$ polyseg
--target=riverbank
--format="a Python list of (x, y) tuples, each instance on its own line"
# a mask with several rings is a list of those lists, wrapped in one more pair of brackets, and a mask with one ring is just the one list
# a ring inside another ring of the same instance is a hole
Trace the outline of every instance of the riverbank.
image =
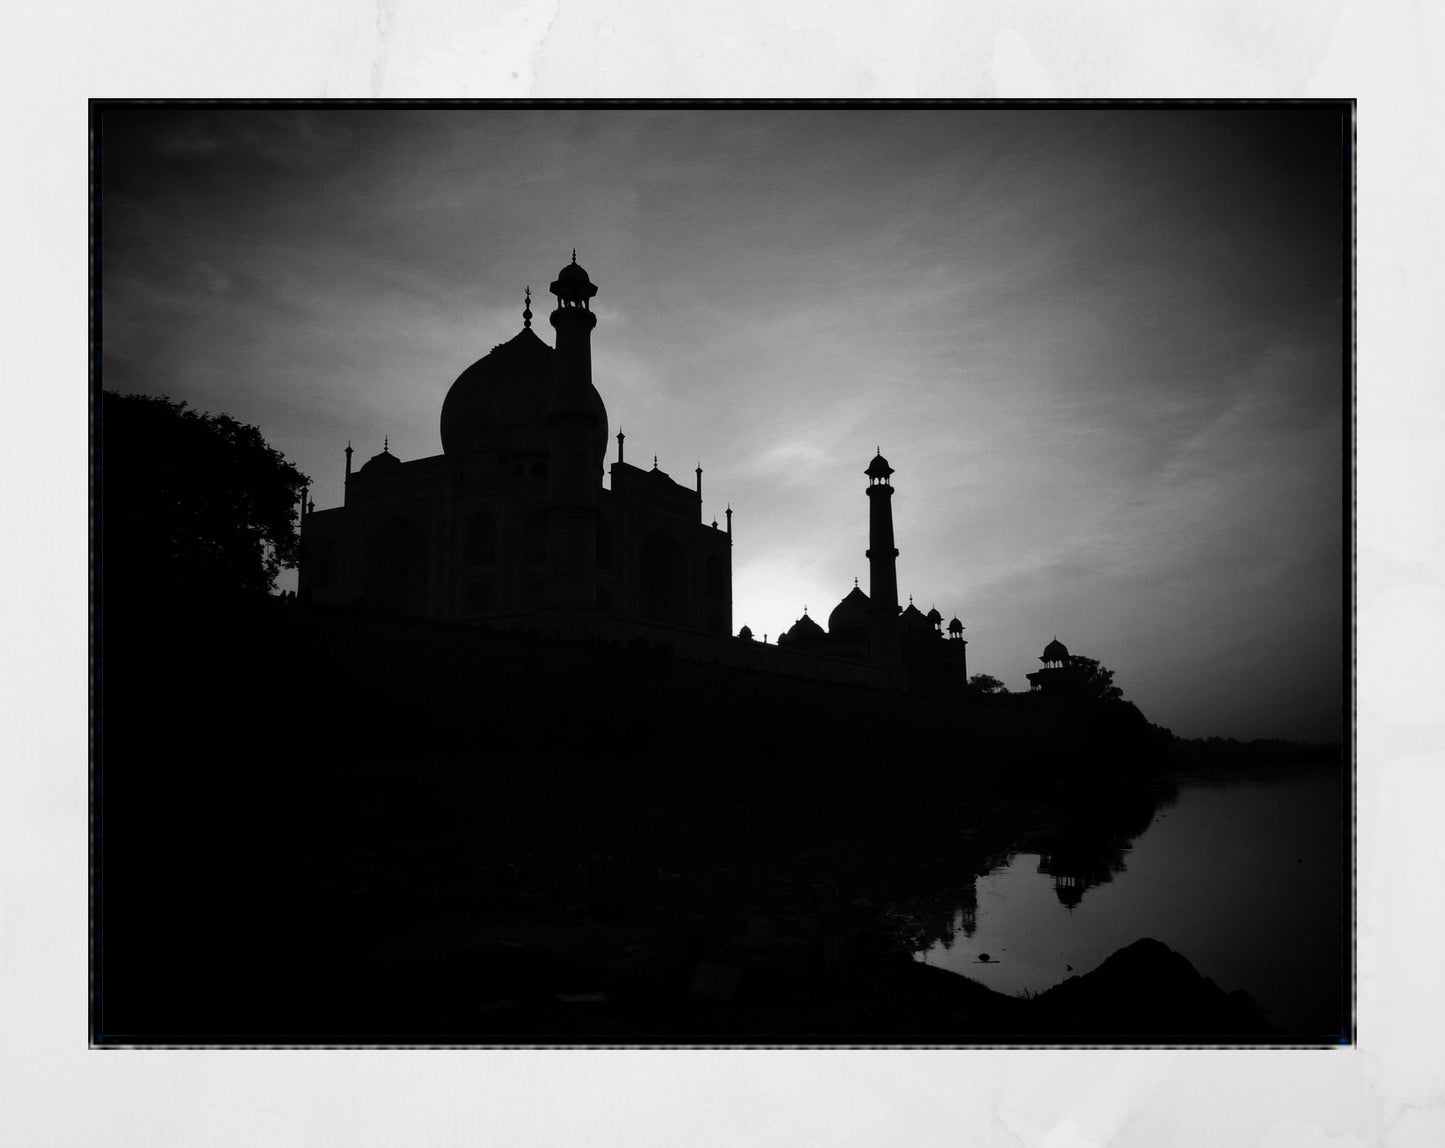
[[(1144, 739), (1027, 710), (1000, 711), (807, 683), (768, 683), (701, 666), (673, 670), (611, 650), (533, 647), (510, 636), (448, 636), (438, 648), (416, 627), (267, 610), (108, 636), (97, 901), (103, 1031), (148, 1039), (395, 1039), (535, 1042), (561, 1038), (691, 1040), (708, 1033), (795, 1043), (810, 1035), (855, 1042), (928, 1033), (945, 1043), (980, 1038), (1017, 1026), (1017, 1002), (914, 962), (911, 955), (951, 930), (958, 892), (1012, 851), (1062, 846), (1084, 863), (1106, 860), (1145, 826), (1168, 790)], [(1034, 1006), (1031, 1033), (1060, 1022)]]

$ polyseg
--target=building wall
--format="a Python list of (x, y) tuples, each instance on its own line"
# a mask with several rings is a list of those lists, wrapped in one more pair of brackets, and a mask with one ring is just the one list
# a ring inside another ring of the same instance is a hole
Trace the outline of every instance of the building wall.
[[(302, 523), (303, 554), (299, 585), (304, 596), (322, 603), (347, 607), (362, 602), (394, 612), (428, 618), (459, 620), (526, 616), (544, 606), (548, 462), (544, 454), (511, 455), (503, 452), (476, 452), (457, 458), (441, 455), (404, 463), (380, 474), (352, 474), (343, 507), (312, 513)], [(597, 489), (597, 601), (603, 613), (722, 635), (732, 633), (731, 540), (725, 531), (700, 523), (697, 490), (679, 485), (661, 472), (614, 464), (611, 489)], [(403, 551), (419, 548), (425, 559), (424, 587), (407, 582), (412, 566)]]

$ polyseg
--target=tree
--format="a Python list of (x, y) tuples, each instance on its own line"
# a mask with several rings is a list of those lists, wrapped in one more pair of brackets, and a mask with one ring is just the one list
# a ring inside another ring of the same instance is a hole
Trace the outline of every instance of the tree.
[(1069, 667), (1076, 672), (1080, 690), (1083, 696), (1093, 700), (1108, 702), (1122, 701), (1123, 697), (1122, 688), (1113, 685), (1114, 672), (1101, 666), (1098, 660), (1079, 656), (1072, 656), (1069, 660)]
[(1006, 685), (999, 679), (989, 674), (975, 674), (968, 679), (968, 685), (977, 692), (986, 695), (997, 694), (1006, 692)]
[(162, 590), (196, 593), (271, 593), (279, 570), (297, 562), (296, 503), (308, 480), (262, 437), (260, 430), (223, 414), (201, 414), (167, 398), (102, 392), (97, 429), (97, 485), (100, 495), (97, 529), (100, 556), (110, 587), (150, 585)]

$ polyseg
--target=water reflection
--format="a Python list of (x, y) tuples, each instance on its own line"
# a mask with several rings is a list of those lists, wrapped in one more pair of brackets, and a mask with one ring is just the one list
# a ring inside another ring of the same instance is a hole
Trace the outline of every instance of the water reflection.
[(1146, 787), (1111, 789), (1103, 801), (1097, 792), (1078, 804), (1059, 827), (1036, 843), (1040, 858), (1036, 872), (1053, 878), (1055, 896), (1065, 908), (1072, 910), (1080, 904), (1086, 892), (1104, 884), (1126, 869), (1126, 857), (1135, 839), (1151, 826), (1156, 814), (1178, 800), (1178, 787), (1172, 780), (1161, 779)]
[(1039, 992), (1095, 967), (1114, 951), (1146, 935), (1162, 940), (1226, 990), (1245, 989), (1281, 1027), (1302, 1035), (1343, 1032), (1347, 1007), (1344, 957), (1349, 925), (1345, 896), (1343, 780), (1338, 770), (1310, 770), (1170, 781), (1133, 794), (1117, 789), (1109, 801), (1084, 800), (1017, 854), (1006, 857), (931, 915), (933, 939), (914, 950), (920, 960), (960, 972), (1004, 993)]
[(975, 881), (971, 878), (946, 891), (924, 894), (910, 901), (894, 906), (890, 915), (897, 932), (901, 935), (908, 950), (916, 953), (937, 948), (946, 951), (952, 947), (958, 934), (972, 938), (977, 927), (977, 893)]

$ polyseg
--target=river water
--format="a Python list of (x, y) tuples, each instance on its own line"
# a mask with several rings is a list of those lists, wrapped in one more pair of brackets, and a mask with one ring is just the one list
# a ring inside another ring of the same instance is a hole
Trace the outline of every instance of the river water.
[(1134, 838), (1082, 857), (1079, 850), (1016, 854), (961, 892), (950, 934), (916, 954), (917, 959), (959, 972), (1003, 993), (1040, 992), (1071, 976), (1090, 971), (1116, 950), (1142, 937), (1154, 937), (1189, 959), (1198, 971), (1227, 991), (1245, 989), (1275, 1024), (1299, 1040), (1336, 1039), (1348, 1030), (1345, 952), (1350, 942), (1345, 784), (1338, 769), (1238, 772), (1226, 778), (1182, 774), (1171, 778), (1147, 827)]

